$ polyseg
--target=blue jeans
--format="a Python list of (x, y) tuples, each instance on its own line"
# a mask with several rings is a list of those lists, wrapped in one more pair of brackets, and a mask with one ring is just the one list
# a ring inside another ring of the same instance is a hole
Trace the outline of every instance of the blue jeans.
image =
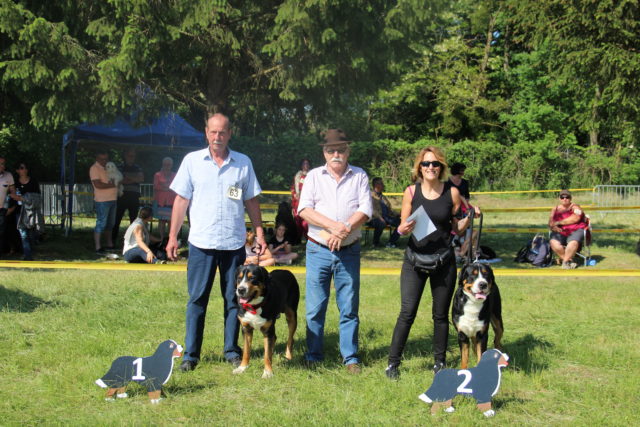
[(33, 247), (35, 244), (36, 239), (35, 238), (35, 230), (31, 230), (19, 228), (18, 229), (21, 238), (23, 250), (23, 255), (25, 260), (33, 260)]
[(96, 225), (94, 231), (96, 233), (101, 233), (105, 231), (110, 230), (113, 228), (115, 220), (116, 208), (116, 201), (95, 202), (96, 218)]
[[(123, 254), (124, 258), (127, 263), (147, 263), (147, 255), (145, 251), (139, 247), (135, 247), (128, 250)], [(154, 264), (158, 262), (157, 258), (154, 257), (152, 263)]]
[(360, 363), (357, 355), (358, 347), (360, 270), (360, 246), (359, 242), (345, 249), (333, 252), (326, 248), (308, 240), (306, 248), (306, 320), (307, 324), (306, 339), (308, 349), (305, 355), (305, 360), (318, 361), (323, 360), (323, 345), (325, 318), (329, 299), (331, 279), (333, 278), (336, 291), (336, 301), (339, 311), (339, 345), (344, 364)]
[(228, 360), (240, 355), (241, 351), (237, 343), (239, 332), (239, 322), (237, 318), (238, 309), (235, 291), (235, 272), (238, 266), (243, 265), (246, 255), (244, 246), (236, 250), (229, 250), (201, 249), (189, 243), (189, 251), (187, 279), (189, 298), (186, 310), (186, 330), (184, 360), (199, 361), (201, 353), (207, 306), (217, 268), (220, 268), (220, 289), (224, 302), (224, 356)]

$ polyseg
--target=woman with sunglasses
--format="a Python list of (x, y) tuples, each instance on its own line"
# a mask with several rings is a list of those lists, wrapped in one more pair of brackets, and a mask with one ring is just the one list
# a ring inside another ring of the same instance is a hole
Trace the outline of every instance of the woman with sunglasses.
[[(16, 168), (17, 178), (15, 185), (16, 190), (14, 199), (18, 202), (18, 206), (15, 212), (17, 220), (17, 228), (21, 238), (24, 260), (33, 260), (33, 250), (37, 237), (38, 228), (42, 229), (42, 224), (29, 224), (29, 221), (23, 220), (27, 215), (27, 210), (32, 208), (37, 209), (34, 204), (35, 198), (38, 198), (38, 205), (40, 197), (40, 189), (39, 184), (34, 178), (30, 176), (29, 169), (25, 162), (20, 162)], [(38, 221), (42, 213), (38, 211), (28, 215)], [(39, 196), (31, 196), (36, 193)]]
[(577, 267), (577, 263), (571, 261), (579, 249), (584, 239), (584, 229), (588, 228), (587, 218), (579, 205), (573, 203), (571, 193), (567, 190), (562, 190), (559, 194), (559, 204), (551, 212), (549, 220), (549, 227), (551, 231), (550, 240), (550, 246), (562, 262), (562, 269), (572, 269)]
[[(416, 184), (410, 186), (404, 191), (401, 211), (401, 222), (398, 228), (400, 234), (412, 233), (417, 222), (406, 220), (413, 212), (422, 207), (437, 229), (420, 240), (411, 234), (402, 265), (400, 280), (401, 307), (394, 330), (385, 374), (391, 379), (398, 379), (402, 354), (414, 319), (428, 278), (432, 295), (432, 317), (434, 325), (433, 349), (434, 355), (434, 373), (444, 368), (445, 364), (449, 325), (448, 314), (455, 287), (456, 275), (455, 257), (451, 245), (452, 232), (461, 233), (468, 224), (468, 217), (461, 220), (457, 218), (461, 203), (460, 192), (448, 181), (444, 181), (448, 167), (444, 155), (439, 148), (431, 146), (421, 150), (415, 159), (412, 171), (412, 180)], [(442, 266), (433, 270), (426, 270), (416, 267), (414, 254), (439, 254), (442, 258)]]

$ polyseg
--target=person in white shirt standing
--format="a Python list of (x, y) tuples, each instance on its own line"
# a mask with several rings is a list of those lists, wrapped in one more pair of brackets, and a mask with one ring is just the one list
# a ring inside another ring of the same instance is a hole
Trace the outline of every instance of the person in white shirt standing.
[(4, 246), (4, 241), (5, 229), (7, 225), (5, 221), (7, 213), (7, 209), (5, 206), (5, 201), (7, 198), (7, 194), (15, 197), (15, 185), (13, 175), (5, 170), (6, 166), (6, 161), (4, 157), (0, 156), (0, 252)]
[(304, 358), (311, 363), (323, 360), (323, 341), (325, 319), (329, 298), (332, 277), (336, 291), (336, 300), (340, 314), (340, 351), (348, 372), (355, 374), (360, 373), (358, 350), (360, 267), (360, 248), (361, 226), (373, 215), (367, 175), (363, 169), (349, 164), (350, 142), (341, 129), (330, 129), (325, 132), (322, 146), (326, 164), (309, 172), (302, 189), (298, 210), (299, 215), (309, 223), (309, 229), (306, 250), (306, 316), (307, 324), (306, 337), (308, 350)]

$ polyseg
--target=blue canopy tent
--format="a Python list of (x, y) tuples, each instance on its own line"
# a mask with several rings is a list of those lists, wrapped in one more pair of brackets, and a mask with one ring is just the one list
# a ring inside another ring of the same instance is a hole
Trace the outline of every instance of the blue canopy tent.
[(170, 113), (157, 118), (151, 124), (135, 127), (129, 120), (119, 119), (110, 124), (82, 124), (73, 128), (63, 136), (61, 163), (61, 176), (60, 181), (63, 192), (62, 210), (63, 216), (62, 224), (67, 235), (71, 232), (73, 213), (73, 189), (75, 182), (75, 166), (78, 147), (79, 143), (87, 142), (98, 144), (155, 147), (163, 149), (192, 149), (203, 148), (206, 144), (204, 134), (196, 130), (181, 117), (176, 114)]

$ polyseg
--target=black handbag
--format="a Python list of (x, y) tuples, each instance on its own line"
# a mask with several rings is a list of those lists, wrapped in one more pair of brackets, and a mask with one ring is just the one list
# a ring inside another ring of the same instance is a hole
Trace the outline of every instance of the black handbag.
[(418, 253), (414, 251), (409, 247), (407, 247), (405, 253), (406, 260), (413, 266), (414, 270), (424, 272), (431, 272), (437, 270), (444, 265), (448, 264), (454, 252), (449, 247), (440, 249), (436, 253), (430, 254)]

